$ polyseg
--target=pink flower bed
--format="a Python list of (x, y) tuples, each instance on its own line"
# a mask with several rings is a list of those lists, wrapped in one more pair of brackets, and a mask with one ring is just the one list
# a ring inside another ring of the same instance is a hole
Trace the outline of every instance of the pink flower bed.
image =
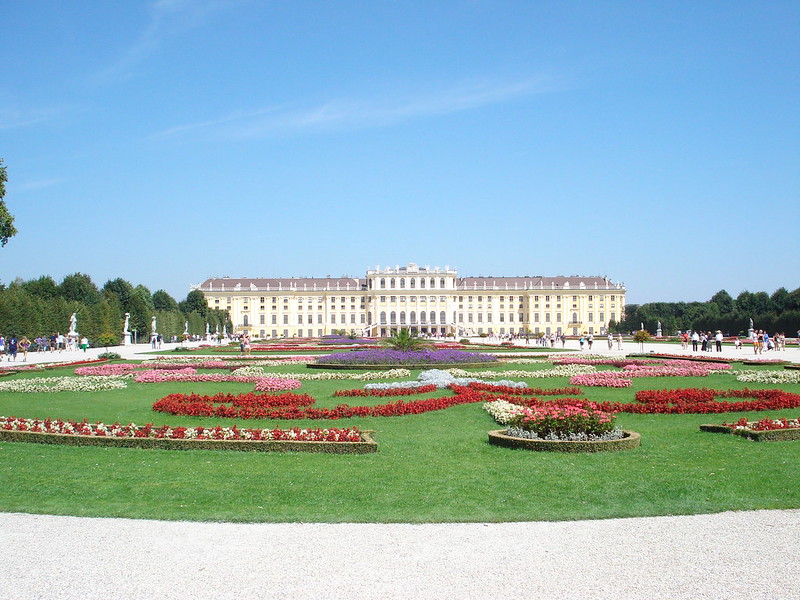
[(301, 388), (301, 381), (294, 379), (275, 378), (254, 376), (238, 376), (217, 373), (199, 374), (192, 368), (176, 370), (155, 370), (145, 371), (136, 375), (134, 379), (136, 383), (194, 382), (207, 382), (218, 383), (227, 382), (254, 383), (257, 391), (274, 391), (296, 389)]
[(655, 365), (630, 365), (624, 366), (622, 371), (602, 371), (589, 374), (573, 376), (570, 380), (570, 384), (594, 387), (609, 387), (616, 388), (631, 387), (631, 378), (646, 377), (707, 377), (712, 371), (731, 370), (730, 364), (716, 363), (700, 363), (689, 361), (679, 361), (675, 360), (668, 365), (659, 366)]
[(591, 387), (599, 387), (622, 388), (630, 387), (632, 383), (631, 379), (627, 379), (620, 372), (604, 371), (599, 372), (572, 376), (569, 381), (571, 385), (581, 385)]
[(115, 376), (124, 375), (131, 372), (138, 367), (137, 365), (129, 364), (106, 364), (104, 365), (81, 367), (75, 369), (74, 374), (84, 376)]

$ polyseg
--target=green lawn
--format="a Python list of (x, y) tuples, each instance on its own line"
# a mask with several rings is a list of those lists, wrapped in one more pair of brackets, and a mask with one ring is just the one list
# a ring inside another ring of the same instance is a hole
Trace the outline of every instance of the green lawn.
[[(342, 455), (117, 449), (0, 442), (0, 511), (95, 516), (219, 521), (424, 522), (556, 520), (703, 513), (732, 510), (800, 507), (800, 488), (795, 483), (800, 464), (800, 442), (750, 442), (739, 437), (699, 432), (699, 424), (767, 415), (797, 416), (798, 410), (720, 415), (618, 415), (619, 425), (642, 433), (642, 447), (621, 453), (581, 454), (538, 453), (489, 446), (486, 431), (499, 427), (477, 403), (414, 416), (326, 421), (323, 425), (377, 430), (378, 454)], [(250, 391), (247, 384), (130, 384), (127, 390), (84, 393), (26, 394), (4, 393), (0, 397), (0, 415), (187, 425), (230, 424), (223, 420), (171, 416), (150, 411), (151, 402), (171, 392)], [(744, 388), (729, 374), (700, 378), (637, 378), (629, 389), (582, 388), (590, 400), (632, 401), (636, 389), (690, 387)], [(334, 389), (363, 387), (363, 381), (305, 382), (300, 390), (318, 398), (318, 405), (384, 403), (380, 398), (332, 398)], [(321, 422), (237, 421), (238, 426), (319, 426)], [(530, 379), (531, 386), (564, 387), (566, 378)], [(53, 376), (72, 373), (68, 368), (38, 374)], [(495, 367), (532, 370), (550, 365)], [(303, 366), (283, 366), (274, 370), (293, 371)], [(784, 387), (800, 394), (800, 384)]]

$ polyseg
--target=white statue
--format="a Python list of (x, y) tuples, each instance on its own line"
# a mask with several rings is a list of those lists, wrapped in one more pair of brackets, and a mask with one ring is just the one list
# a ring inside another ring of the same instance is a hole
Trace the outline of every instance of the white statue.
[(126, 312), (125, 315), (124, 327), (123, 334), (128, 334), (129, 332), (129, 325), (130, 313)]
[(189, 335), (188, 321), (185, 321), (184, 337)]
[(206, 336), (208, 336), (210, 333), (209, 324), (207, 321), (205, 329)]
[(156, 335), (157, 329), (156, 321), (156, 317), (157, 316), (153, 315), (151, 323), (151, 335)]
[(73, 312), (70, 318), (70, 329), (68, 333), (69, 336), (77, 336), (77, 319), (76, 314), (77, 313)]

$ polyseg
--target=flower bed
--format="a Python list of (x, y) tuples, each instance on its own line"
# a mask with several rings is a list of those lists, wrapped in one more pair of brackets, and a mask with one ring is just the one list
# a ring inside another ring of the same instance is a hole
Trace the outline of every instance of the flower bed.
[(629, 364), (623, 367), (622, 371), (603, 371), (586, 375), (576, 375), (570, 379), (570, 384), (594, 387), (607, 387), (622, 388), (631, 386), (631, 378), (646, 377), (703, 377), (731, 369), (730, 364), (698, 363), (694, 364), (689, 361), (676, 360), (664, 365)]
[(766, 418), (756, 421), (749, 421), (744, 417), (733, 423), (723, 423), (719, 425), (700, 425), (702, 431), (721, 433), (732, 433), (756, 441), (787, 441), (800, 439), (800, 418), (791, 419), (781, 418), (776, 419)]
[(325, 355), (318, 358), (315, 364), (311, 364), (307, 366), (325, 366), (339, 368), (363, 368), (367, 366), (388, 366), (395, 365), (410, 368), (424, 366), (458, 364), (484, 364), (497, 362), (497, 356), (450, 349), (434, 350), (403, 351), (383, 349)]
[(498, 446), (538, 451), (573, 453), (589, 453), (630, 450), (639, 447), (641, 442), (640, 434), (632, 431), (623, 431), (622, 439), (595, 441), (576, 441), (525, 439), (507, 435), (505, 430), (495, 430), (488, 433), (490, 444)]
[(356, 428), (331, 429), (240, 429), (236, 427), (173, 427), (166, 425), (155, 427), (151, 424), (140, 426), (133, 424), (126, 425), (53, 420), (26, 419), (14, 417), (0, 417), (0, 440), (5, 441), (92, 446), (109, 446), (182, 450), (195, 449), (259, 451), (300, 451), (344, 454), (377, 452), (377, 445), (370, 431), (360, 431)]
[[(668, 390), (643, 390), (635, 393), (635, 403), (605, 402), (590, 402), (586, 400), (569, 399), (550, 401), (542, 401), (537, 398), (527, 398), (523, 396), (510, 394), (494, 395), (484, 392), (484, 401), (489, 402), (502, 399), (514, 404), (525, 406), (534, 406), (542, 404), (574, 404), (582, 406), (590, 406), (602, 411), (616, 413), (649, 414), (706, 414), (736, 412), (776, 410), (800, 407), (800, 395), (777, 389), (765, 390), (726, 390), (689, 388)], [(737, 398), (741, 401), (730, 402), (719, 398)]]
[(736, 373), (736, 380), (743, 382), (749, 382), (775, 384), (800, 383), (800, 372), (790, 371), (792, 370), (769, 371), (743, 370)]
[(12, 381), (0, 382), (0, 392), (31, 393), (39, 393), (46, 392), (51, 393), (68, 391), (73, 392), (82, 392), (101, 391), (126, 388), (127, 384), (121, 377), (107, 376), (96, 376), (76, 377), (64, 376), (62, 377), (37, 377), (25, 379), (17, 379)]
[(630, 358), (645, 358), (668, 359), (676, 359), (689, 361), (715, 363), (728, 363), (737, 362), (741, 359), (731, 359), (713, 356), (706, 356), (684, 355), (664, 353), (653, 353), (643, 354), (631, 353), (627, 355)]
[(457, 377), (472, 377), (484, 379), (491, 379), (501, 377), (543, 378), (558, 377), (571, 377), (576, 375), (596, 372), (596, 367), (589, 365), (560, 365), (550, 369), (544, 369), (532, 371), (516, 370), (492, 371), (486, 371), (472, 372), (457, 368), (446, 369), (450, 374)]

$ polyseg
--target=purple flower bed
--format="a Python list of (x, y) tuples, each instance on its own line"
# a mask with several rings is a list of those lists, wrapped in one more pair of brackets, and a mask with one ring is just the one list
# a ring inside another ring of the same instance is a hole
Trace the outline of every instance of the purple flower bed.
[(347, 353), (340, 353), (317, 357), (316, 363), (330, 364), (355, 365), (359, 364), (370, 365), (415, 365), (419, 364), (432, 365), (440, 365), (470, 363), (489, 363), (497, 361), (497, 357), (490, 354), (476, 353), (450, 349), (410, 351), (405, 352), (387, 349), (374, 349)]

